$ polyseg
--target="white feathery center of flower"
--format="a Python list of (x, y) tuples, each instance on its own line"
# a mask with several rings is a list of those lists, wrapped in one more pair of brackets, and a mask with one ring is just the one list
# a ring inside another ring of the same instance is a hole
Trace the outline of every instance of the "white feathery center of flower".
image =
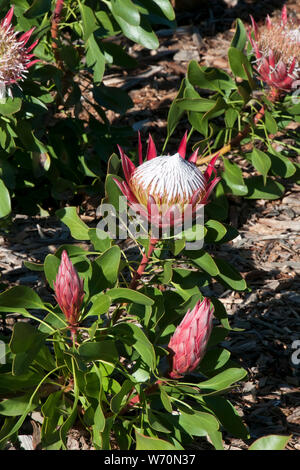
[(287, 31), (287, 35), (291, 40), (296, 42), (296, 43), (300, 44), (300, 27), (293, 29)]
[(139, 201), (146, 204), (150, 194), (158, 203), (175, 204), (185, 204), (189, 202), (195, 191), (200, 189), (205, 191), (205, 180), (203, 175), (196, 165), (183, 159), (178, 153), (171, 156), (159, 156), (148, 161), (136, 168), (131, 178), (130, 186)]

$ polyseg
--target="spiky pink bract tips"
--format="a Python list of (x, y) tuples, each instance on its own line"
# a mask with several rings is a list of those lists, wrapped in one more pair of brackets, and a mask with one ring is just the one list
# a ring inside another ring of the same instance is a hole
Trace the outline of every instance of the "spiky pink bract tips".
[(272, 20), (268, 15), (265, 26), (258, 27), (255, 21), (251, 16), (252, 26), (252, 34), (249, 35), (249, 39), (256, 57), (256, 62), (255, 69), (259, 78), (271, 87), (283, 91), (288, 92), (297, 86), (300, 78), (300, 30), (299, 23), (295, 22), (288, 17), (286, 6), (283, 6), (280, 20)]
[(23, 81), (28, 71), (28, 68), (38, 61), (38, 59), (33, 59), (34, 55), (32, 52), (38, 41), (36, 41), (26, 48), (26, 45), (30, 38), (34, 29), (33, 27), (28, 31), (20, 35), (15, 31), (11, 23), (14, 12), (14, 8), (12, 6), (0, 24), (0, 98), (5, 98), (7, 94), (12, 97), (11, 85), (19, 81)]
[(55, 297), (69, 325), (73, 326), (77, 324), (79, 318), (80, 312), (84, 297), (83, 280), (79, 278), (77, 271), (70, 260), (65, 249), (62, 253), (61, 260), (56, 280), (53, 284), (55, 293)]
[[(139, 205), (139, 212), (153, 224), (160, 227), (174, 226), (178, 222), (182, 222), (187, 215), (194, 217), (197, 207), (207, 203), (209, 195), (215, 185), (219, 180), (215, 172), (213, 180), (209, 181), (215, 160), (209, 166), (204, 175), (196, 165), (198, 151), (194, 152), (188, 160), (185, 159), (187, 142), (187, 131), (179, 144), (178, 152), (173, 155), (157, 155), (153, 138), (149, 136), (146, 162), (142, 158), (142, 143), (139, 135), (138, 149), (139, 164), (136, 168), (119, 146), (123, 170), (126, 182), (121, 182), (116, 179), (113, 179), (127, 199), (128, 205), (133, 206)], [(192, 211), (187, 211), (188, 206), (192, 206)]]
[(169, 359), (170, 369), (169, 376), (174, 379), (179, 378), (195, 369), (203, 358), (205, 353), (212, 329), (213, 316), (214, 308), (209, 299), (205, 298), (202, 302), (198, 301), (192, 310), (188, 310), (183, 319), (175, 331), (169, 342), (168, 347), (170, 352)]

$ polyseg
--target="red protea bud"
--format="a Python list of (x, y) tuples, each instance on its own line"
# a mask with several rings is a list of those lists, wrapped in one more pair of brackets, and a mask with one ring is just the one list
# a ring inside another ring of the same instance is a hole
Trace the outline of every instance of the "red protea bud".
[(31, 53), (38, 42), (37, 40), (28, 47), (26, 45), (29, 40), (34, 28), (22, 34), (14, 32), (13, 26), (10, 24), (13, 16), (14, 8), (12, 6), (0, 24), (0, 98), (4, 98), (7, 91), (9, 96), (12, 96), (10, 86), (20, 80), (20, 81), (24, 80), (29, 67), (38, 61), (38, 59), (32, 60), (35, 55)]
[(68, 256), (66, 251), (64, 250), (61, 257), (61, 261), (55, 283), (53, 283), (55, 292), (55, 298), (66, 318), (68, 323), (72, 326), (76, 325), (79, 317), (80, 311), (84, 296), (83, 284), (83, 280), (79, 278), (78, 274)]
[(170, 340), (168, 347), (170, 354), (169, 358), (170, 362), (170, 369), (169, 376), (172, 378), (179, 378), (195, 369), (198, 365), (204, 356), (209, 338), (211, 333), (214, 308), (208, 299), (204, 298), (202, 302), (198, 301), (194, 308), (188, 311), (174, 333)]
[[(188, 160), (185, 159), (186, 154), (187, 134), (186, 132), (175, 155), (158, 155), (151, 134), (149, 138), (145, 163), (142, 158), (142, 144), (139, 136), (138, 152), (139, 158), (139, 164), (137, 168), (119, 147), (124, 174), (126, 181), (120, 182), (115, 178), (116, 183), (126, 197), (129, 205), (134, 206), (138, 205), (140, 213), (146, 217), (153, 224), (161, 227), (168, 226), (173, 226), (177, 223), (183, 221), (185, 217), (194, 216), (198, 205), (207, 204), (209, 195), (219, 180), (216, 176), (214, 165), (217, 157), (212, 160), (204, 175), (196, 165), (198, 151), (194, 152)], [(213, 172), (215, 177), (210, 180)]]
[(255, 69), (259, 75), (260, 79), (270, 86), (283, 91), (289, 91), (297, 85), (296, 81), (300, 79), (300, 31), (299, 24), (295, 23), (288, 17), (286, 6), (284, 6), (282, 11), (281, 20), (273, 21), (267, 17), (266, 25), (259, 28), (251, 16), (252, 24), (252, 35), (248, 36), (256, 56), (256, 64)]

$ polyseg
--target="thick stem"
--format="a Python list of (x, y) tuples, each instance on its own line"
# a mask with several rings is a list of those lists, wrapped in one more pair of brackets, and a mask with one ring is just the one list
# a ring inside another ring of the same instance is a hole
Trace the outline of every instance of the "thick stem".
[[(221, 156), (227, 153), (233, 149), (233, 148), (238, 146), (243, 139), (248, 135), (252, 128), (250, 124), (247, 124), (244, 129), (237, 134), (230, 142), (225, 145), (218, 151), (203, 158), (199, 157), (197, 161), (197, 165), (201, 165), (207, 163), (213, 159), (217, 155)], [(267, 96), (268, 100), (273, 103), (277, 100), (280, 95), (280, 90), (272, 87)], [(255, 127), (263, 117), (265, 113), (266, 109), (266, 105), (264, 104), (254, 117), (253, 123)]]
[(149, 247), (147, 254), (145, 253), (144, 253), (140, 264), (137, 270), (134, 274), (132, 279), (129, 285), (129, 288), (133, 290), (137, 288), (139, 279), (141, 278), (152, 254), (158, 241), (157, 239), (150, 238), (150, 242)]
[(52, 17), (51, 30), (52, 46), (56, 62), (59, 68), (62, 68), (62, 62), (60, 58), (59, 50), (57, 42), (58, 36), (58, 27), (61, 20), (62, 9), (63, 9), (64, 4), (64, 0), (56, 0), (56, 2), (54, 12)]
[[(151, 238), (150, 239), (149, 248), (147, 253), (148, 254), (144, 253), (140, 264), (138, 268), (135, 272), (128, 287), (129, 289), (133, 289), (134, 290), (137, 288), (139, 281), (143, 274), (151, 256), (153, 252), (158, 241), (157, 239)], [(124, 312), (124, 308), (123, 307), (127, 305), (123, 303), (123, 306), (118, 307), (115, 311), (113, 315), (113, 319), (112, 320), (114, 325), (116, 323)]]
[[(125, 414), (133, 407), (139, 403), (140, 403), (140, 397), (138, 394), (134, 396), (124, 408), (120, 411), (120, 415), (124, 415)], [(163, 383), (163, 381), (162, 380), (158, 380), (153, 384), (151, 385), (143, 392), (147, 395), (151, 394), (157, 391), (159, 387), (159, 385)], [(132, 391), (131, 394), (133, 391), (132, 389)]]

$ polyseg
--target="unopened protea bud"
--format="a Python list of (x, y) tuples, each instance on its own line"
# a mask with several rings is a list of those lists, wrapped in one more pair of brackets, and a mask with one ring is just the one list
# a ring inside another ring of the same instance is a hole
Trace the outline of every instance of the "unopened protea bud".
[(8, 12), (0, 24), (0, 98), (4, 98), (7, 90), (9, 96), (12, 96), (10, 86), (20, 80), (20, 81), (24, 80), (29, 67), (38, 61), (38, 59), (32, 60), (34, 56), (31, 52), (39, 41), (36, 41), (28, 47), (25, 47), (34, 29), (33, 27), (28, 31), (20, 35), (14, 31), (11, 21), (14, 13), (14, 8), (12, 7)]
[(295, 86), (295, 82), (300, 79), (300, 29), (299, 25), (288, 18), (286, 6), (284, 6), (282, 12), (280, 21), (272, 21), (268, 15), (265, 25), (259, 28), (251, 16), (252, 24), (252, 33), (249, 38), (255, 54), (257, 64), (255, 68), (260, 78), (268, 85), (279, 90), (289, 91)]
[(176, 329), (169, 343), (168, 348), (170, 351), (170, 370), (169, 374), (171, 378), (179, 378), (195, 369), (198, 365), (204, 356), (209, 338), (211, 333), (214, 308), (206, 297), (201, 303), (199, 300), (192, 310), (188, 310), (182, 321)]
[(79, 278), (78, 274), (68, 256), (66, 251), (64, 250), (61, 257), (61, 261), (55, 283), (53, 283), (55, 292), (55, 297), (69, 324), (75, 326), (79, 317), (80, 311), (84, 296), (83, 284), (83, 280)]
[(145, 162), (143, 162), (140, 135), (138, 150), (140, 163), (137, 168), (119, 147), (126, 182), (115, 181), (127, 199), (129, 205), (134, 206), (138, 205), (140, 213), (146, 217), (150, 222), (161, 227), (169, 225), (173, 226), (178, 222), (184, 220), (185, 216), (194, 216), (198, 204), (205, 205), (211, 192), (219, 180), (216, 176), (210, 181), (212, 173), (216, 174), (214, 164), (217, 157), (212, 160), (204, 175), (196, 165), (198, 151), (194, 152), (188, 160), (185, 159), (187, 138), (186, 132), (175, 155), (165, 155), (157, 156), (156, 147), (150, 134)]

